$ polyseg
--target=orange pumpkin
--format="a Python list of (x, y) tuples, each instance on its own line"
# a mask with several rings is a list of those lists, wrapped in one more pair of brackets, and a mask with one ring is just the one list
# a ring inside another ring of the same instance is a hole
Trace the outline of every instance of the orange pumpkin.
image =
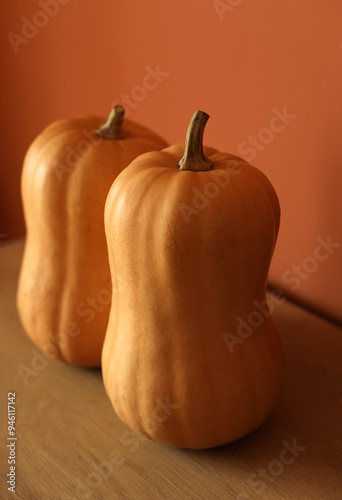
[(101, 352), (109, 314), (111, 297), (111, 282), (103, 220), (105, 200), (111, 185), (118, 174), (137, 156), (144, 152), (165, 147), (167, 143), (149, 129), (124, 118), (124, 108), (116, 106), (105, 124), (99, 127), (103, 119), (92, 116), (57, 121), (45, 129), (32, 143), (25, 158), (22, 176), (22, 195), (27, 231), (27, 237), (17, 296), (18, 310), (23, 325), (29, 337), (46, 355), (81, 366), (99, 366), (101, 362)]
[[(175, 447), (206, 448), (226, 444), (256, 429), (267, 417), (275, 406), (281, 385), (283, 362), (281, 346), (267, 308), (265, 295), (267, 275), (279, 228), (280, 208), (274, 188), (263, 173), (240, 158), (202, 145), (203, 131), (208, 115), (197, 111), (189, 127), (186, 145), (179, 144), (157, 152), (146, 153), (135, 160), (117, 177), (108, 195), (105, 211), (105, 226), (114, 288), (117, 292), (113, 301), (102, 356), (102, 369), (105, 388), (117, 414), (129, 427), (149, 438)], [(247, 322), (252, 312), (259, 312), (258, 303), (266, 312), (250, 335), (245, 335), (240, 326), (242, 317)], [(230, 350), (227, 345), (227, 332), (234, 347)]]

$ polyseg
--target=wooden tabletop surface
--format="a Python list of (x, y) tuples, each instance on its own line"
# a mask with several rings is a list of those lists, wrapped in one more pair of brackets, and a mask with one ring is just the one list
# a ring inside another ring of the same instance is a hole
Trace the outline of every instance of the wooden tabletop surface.
[[(170, 500), (248, 500), (269, 499), (342, 500), (342, 329), (286, 300), (275, 307), (273, 317), (284, 347), (286, 366), (285, 381), (277, 408), (265, 424), (253, 433), (231, 444), (214, 449), (197, 451), (171, 448), (140, 437), (128, 428), (117, 418), (105, 393), (100, 369), (82, 369), (42, 357), (23, 331), (16, 312), (15, 297), (23, 246), (22, 240), (0, 245), (0, 289), (1, 381), (0, 436), (0, 499), (47, 500), (107, 499)], [(15, 393), (15, 439), (8, 439), (8, 393)], [(8, 460), (12, 457), (15, 461), (15, 493), (8, 491), (10, 467)]]

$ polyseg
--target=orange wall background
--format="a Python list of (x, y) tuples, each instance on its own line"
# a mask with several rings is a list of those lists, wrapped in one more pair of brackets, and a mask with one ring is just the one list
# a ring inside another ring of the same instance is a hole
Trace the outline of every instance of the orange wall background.
[(205, 111), (211, 116), (205, 132), (205, 144), (243, 157), (266, 173), (277, 191), (282, 209), (281, 230), (270, 273), (270, 283), (335, 320), (342, 322), (342, 206), (340, 193), (342, 178), (342, 3), (335, 1), (312, 0), (308, 2), (263, 0), (144, 0), (102, 0), (18, 0), (1, 4), (1, 46), (2, 60), (1, 125), (2, 157), (0, 187), (0, 241), (22, 235), (25, 231), (20, 196), (20, 176), (24, 154), (30, 143), (43, 128), (56, 119), (86, 114), (107, 115), (112, 105), (119, 102), (125, 105), (129, 117), (155, 129), (171, 143), (183, 141), (189, 120), (196, 108)]

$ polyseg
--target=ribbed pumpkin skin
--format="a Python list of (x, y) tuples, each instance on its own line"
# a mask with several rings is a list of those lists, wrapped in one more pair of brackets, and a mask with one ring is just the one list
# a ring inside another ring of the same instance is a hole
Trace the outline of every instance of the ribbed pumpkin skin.
[[(264, 174), (239, 158), (204, 146), (204, 153), (214, 164), (213, 170), (205, 172), (179, 171), (178, 164), (184, 152), (184, 146), (176, 145), (157, 153), (144, 154), (133, 162), (115, 181), (108, 195), (105, 212), (105, 224), (115, 295), (111, 310), (102, 356), (102, 370), (106, 390), (118, 416), (131, 428), (152, 439), (172, 446), (199, 449), (226, 444), (256, 429), (267, 417), (275, 406), (281, 385), (283, 358), (280, 342), (269, 317), (250, 336), (234, 346), (234, 353), (228, 349), (223, 336), (227, 332), (237, 336), (238, 316), (246, 319), (255, 308), (254, 301), (264, 302), (267, 275), (279, 227), (280, 210), (276, 193)], [(213, 194), (206, 206), (186, 218), (182, 214), (182, 203), (193, 207), (193, 198), (197, 192)], [(207, 185), (227, 175), (230, 182), (217, 190)], [(227, 167), (232, 162), (239, 169)]]
[[(25, 158), (22, 176), (22, 195), (27, 231), (27, 238), (20, 276), (17, 299), (18, 310), (23, 325), (29, 337), (47, 355), (81, 366), (100, 366), (101, 352), (110, 309), (111, 283), (103, 218), (105, 201), (111, 185), (118, 174), (138, 155), (155, 149), (159, 150), (167, 145), (165, 141), (149, 130), (128, 120), (124, 120), (122, 127), (125, 138), (118, 140), (108, 140), (97, 138), (95, 131), (103, 121), (100, 117), (84, 117), (68, 120), (61, 120), (49, 126), (37, 137), (30, 147)], [(67, 156), (71, 150), (78, 152), (74, 159)], [(60, 170), (63, 165), (68, 167), (68, 171)]]

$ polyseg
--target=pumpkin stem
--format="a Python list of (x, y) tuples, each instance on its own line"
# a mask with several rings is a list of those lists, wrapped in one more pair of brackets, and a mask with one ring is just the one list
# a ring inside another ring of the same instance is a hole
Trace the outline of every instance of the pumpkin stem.
[(105, 124), (100, 127), (96, 132), (99, 137), (103, 139), (109, 139), (113, 140), (118, 139), (122, 139), (124, 135), (121, 128), (125, 113), (123, 106), (117, 105), (111, 111), (107, 120)]
[(212, 168), (213, 164), (204, 154), (203, 149), (203, 135), (205, 126), (209, 118), (209, 115), (202, 111), (197, 110), (194, 114), (191, 120), (187, 131), (184, 154), (179, 163), (179, 170), (206, 171)]

